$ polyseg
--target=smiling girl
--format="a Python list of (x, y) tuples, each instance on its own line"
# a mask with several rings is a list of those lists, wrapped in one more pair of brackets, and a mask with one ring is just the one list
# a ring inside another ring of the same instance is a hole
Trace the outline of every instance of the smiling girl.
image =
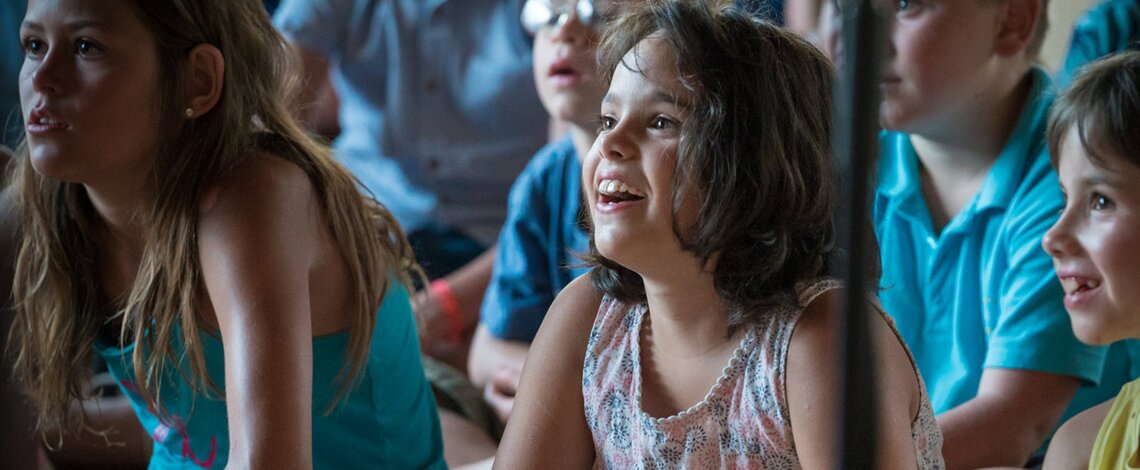
[[(1053, 257), (1057, 274), (1065, 291), (1064, 302), (1077, 337), (1087, 344), (1102, 345), (1120, 340), (1140, 338), (1140, 202), (1140, 135), (1136, 130), (1140, 123), (1140, 51), (1116, 55), (1088, 65), (1054, 104), (1048, 131), (1050, 149), (1067, 202), (1060, 218), (1043, 238), (1042, 246)], [(1125, 384), (1117, 397), (1071, 418), (1056, 434), (1045, 461), (1045, 468), (1067, 469), (1082, 468), (1137, 468), (1140, 464), (1140, 380)]]
[(423, 375), (406, 287), (417, 268), (402, 233), (387, 210), (360, 193), (354, 179), (302, 131), (288, 109), (295, 74), (288, 49), (257, 0), (31, 0), (20, 33), (26, 55), (19, 85), (27, 138), (12, 180), (22, 233), (13, 291), (16, 312), (12, 333), (18, 374), (46, 429), (83, 425), (67, 407), (83, 397), (93, 353), (103, 357), (155, 443), (151, 468), (284, 468), (335, 467), (434, 468), (443, 467), (435, 405)]
[[(516, 405), (495, 464), (509, 468), (703, 468), (836, 468), (839, 333), (831, 314), (843, 297), (839, 282), (823, 277), (837, 256), (833, 248), (834, 172), (829, 154), (831, 70), (821, 53), (794, 35), (729, 7), (679, 0), (657, 0), (630, 9), (605, 32), (598, 54), (610, 86), (601, 106), (601, 133), (583, 164), (583, 187), (590, 212), (593, 272), (569, 284), (552, 306), (527, 360)], [(939, 468), (941, 438), (919, 377), (888, 317), (876, 308), (870, 324), (878, 358), (880, 458), (884, 468)]]

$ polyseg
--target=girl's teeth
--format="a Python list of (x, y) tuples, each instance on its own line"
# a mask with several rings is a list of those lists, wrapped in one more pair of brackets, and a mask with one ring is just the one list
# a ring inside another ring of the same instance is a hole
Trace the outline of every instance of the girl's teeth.
[(1094, 289), (1100, 286), (1100, 282), (1090, 280), (1083, 283), (1082, 282), (1072, 278), (1067, 278), (1061, 280), (1064, 291), (1068, 294), (1071, 294), (1079, 291), (1083, 289)]
[(1067, 294), (1071, 294), (1075, 292), (1081, 286), (1078, 282), (1072, 279), (1062, 279), (1062, 285), (1064, 290)]
[(615, 180), (602, 180), (598, 185), (597, 191), (606, 194), (610, 194), (625, 193), (640, 197), (645, 197), (645, 195), (640, 191), (623, 182)]

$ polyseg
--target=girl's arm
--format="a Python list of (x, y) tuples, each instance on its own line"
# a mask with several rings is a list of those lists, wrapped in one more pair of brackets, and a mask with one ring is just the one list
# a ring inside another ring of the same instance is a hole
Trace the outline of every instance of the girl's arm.
[[(806, 308), (793, 332), (787, 355), (786, 386), (793, 436), (801, 463), (804, 469), (839, 468), (838, 453), (841, 435), (838, 431), (840, 386), (838, 357), (843, 341), (831, 311), (844, 302), (844, 289), (834, 289), (821, 295)], [(916, 460), (910, 427), (919, 407), (919, 383), (914, 368), (900, 342), (883, 319), (868, 306), (868, 330), (875, 347), (875, 394), (878, 398), (877, 445), (877, 468), (915, 469)]]
[(1093, 447), (1098, 433), (1114, 402), (1115, 398), (1086, 410), (1074, 416), (1063, 424), (1055, 434), (1049, 446), (1042, 469), (1049, 470), (1087, 469), (1089, 465)]
[(593, 442), (585, 420), (582, 391), (582, 369), (589, 335), (602, 297), (594, 288), (588, 274), (571, 282), (556, 298), (540, 327), (526, 360), (515, 405), (495, 460), (495, 468), (524, 469), (575, 469), (590, 468), (594, 460)]
[(311, 468), (312, 345), (313, 327), (309, 276), (317, 261), (324, 226), (322, 213), (309, 180), (300, 169), (280, 158), (264, 155), (253, 157), (204, 198), (199, 229), (199, 251), (205, 282), (225, 347), (225, 392), (230, 440), (229, 466), (233, 468)]

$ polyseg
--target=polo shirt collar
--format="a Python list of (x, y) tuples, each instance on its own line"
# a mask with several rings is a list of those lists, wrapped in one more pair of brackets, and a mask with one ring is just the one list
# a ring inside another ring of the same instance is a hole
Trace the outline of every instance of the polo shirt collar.
[(1020, 185), (1012, 182), (1020, 182), (1034, 159), (1039, 157), (1044, 148), (1046, 122), (1054, 94), (1052, 80), (1044, 70), (1035, 66), (1031, 71), (1033, 81), (1022, 112), (999, 157), (991, 168), (979, 192), (976, 202), (976, 210), (980, 211), (989, 208), (1006, 208), (1012, 200)]
[(918, 158), (907, 134), (888, 131), (883, 131), (880, 137), (880, 144), (883, 148), (881, 154), (886, 158), (880, 163), (878, 192), (885, 197), (895, 205), (907, 208), (903, 213), (913, 213), (912, 209), (925, 209), (925, 203), (920, 192), (921, 185), (919, 179)]

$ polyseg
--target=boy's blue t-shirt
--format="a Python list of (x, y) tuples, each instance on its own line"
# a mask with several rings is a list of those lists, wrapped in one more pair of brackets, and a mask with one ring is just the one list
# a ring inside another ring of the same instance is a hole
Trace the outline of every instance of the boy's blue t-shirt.
[(578, 215), (581, 205), (580, 166), (571, 138), (568, 136), (541, 149), (518, 177), (511, 189), (507, 212), (507, 219), (500, 234), (493, 272), (481, 309), (481, 320), (491, 333), (499, 339), (531, 342), (554, 298), (569, 282), (590, 269), (575, 257), (588, 249), (588, 236), (579, 226)]
[(1075, 24), (1071, 39), (1069, 50), (1058, 73), (1058, 84), (1062, 87), (1067, 87), (1082, 66), (1109, 54), (1137, 47), (1137, 41), (1140, 41), (1140, 0), (1104, 0), (1084, 14)]
[[(357, 384), (329, 415), (324, 414), (328, 404), (333, 403), (341, 389), (336, 379), (345, 361), (349, 337), (347, 332), (313, 338), (312, 462), (312, 467), (318, 469), (363, 468), (410, 469), (444, 469), (441, 429), (433, 394), (422, 369), (415, 323), (407, 291), (394, 282), (389, 288), (377, 316), (368, 357)], [(163, 417), (148, 406), (142, 398), (133, 372), (132, 345), (122, 348), (99, 343), (95, 351), (107, 362), (110, 372), (130, 401), (143, 427), (154, 441), (149, 469), (223, 469), (229, 460), (229, 440), (226, 401), (222, 398), (207, 394), (203, 385), (196, 390), (179, 374), (172, 371), (161, 384)], [(199, 335), (208, 372), (218, 389), (225, 390), (223, 345), (218, 336), (201, 331)]]
[(936, 413), (943, 413), (975, 397), (985, 368), (1025, 369), (1079, 377), (1085, 383), (1066, 412), (1066, 417), (1112, 397), (1129, 378), (1129, 358), (1122, 344), (1111, 348), (1087, 346), (1076, 339), (1063, 304), (1063, 291), (1055, 275), (1051, 257), (1040, 247), (1043, 234), (1054, 224), (1064, 203), (1057, 177), (1050, 164), (1044, 138), (1048, 110), (1054, 95), (1048, 74), (1035, 67), (1032, 88), (1018, 123), (975, 198), (939, 232), (935, 234), (921, 189), (918, 158), (907, 134), (884, 132), (881, 137), (881, 159), (873, 212), (875, 229), (880, 243), (883, 268), (881, 302), (895, 319), (900, 332), (913, 353)]

